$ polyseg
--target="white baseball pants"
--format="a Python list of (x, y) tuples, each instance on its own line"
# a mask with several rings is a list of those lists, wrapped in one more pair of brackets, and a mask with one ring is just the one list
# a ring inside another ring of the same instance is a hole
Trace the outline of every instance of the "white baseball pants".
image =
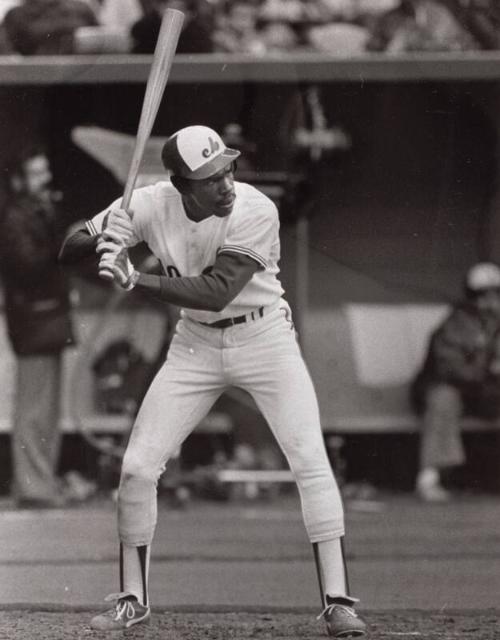
[(118, 523), (120, 539), (123, 543), (137, 546), (151, 544), (157, 520), (157, 483), (169, 458), (173, 457), (185, 439), (206, 415), (218, 397), (230, 386), (240, 387), (250, 393), (267, 421), (289, 464), (299, 490), (305, 526), (311, 543), (341, 537), (344, 533), (344, 516), (340, 494), (327, 456), (320, 424), (317, 400), (313, 385), (296, 340), (290, 309), (284, 300), (280, 305), (270, 310), (261, 318), (224, 329), (211, 328), (185, 318), (179, 321), (166, 361), (157, 374), (146, 395), (136, 419), (122, 465), (118, 502)]

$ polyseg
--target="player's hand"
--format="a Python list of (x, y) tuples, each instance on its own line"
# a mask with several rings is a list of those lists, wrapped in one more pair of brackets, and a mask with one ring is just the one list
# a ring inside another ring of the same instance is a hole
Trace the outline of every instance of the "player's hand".
[(114, 281), (114, 275), (113, 270), (104, 266), (103, 258), (107, 253), (110, 260), (120, 252), (123, 248), (122, 244), (110, 239), (106, 239), (102, 234), (98, 239), (96, 247), (96, 252), (100, 257), (98, 268), (98, 274), (103, 280)]
[(133, 266), (129, 258), (127, 249), (116, 242), (99, 239), (97, 247), (97, 251), (100, 255), (98, 271), (101, 278), (115, 281), (118, 285), (127, 290), (131, 290), (134, 286), (138, 275)]
[(110, 210), (105, 219), (105, 225), (102, 231), (102, 237), (106, 240), (111, 240), (125, 247), (127, 247), (133, 244), (134, 232), (132, 221), (132, 213), (120, 208), (116, 208)]

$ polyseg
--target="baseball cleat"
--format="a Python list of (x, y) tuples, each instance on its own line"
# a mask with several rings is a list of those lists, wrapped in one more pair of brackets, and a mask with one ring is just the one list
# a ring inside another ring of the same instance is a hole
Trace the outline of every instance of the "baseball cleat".
[(93, 617), (90, 624), (92, 629), (102, 631), (119, 631), (127, 629), (136, 624), (149, 622), (150, 616), (150, 607), (140, 604), (134, 595), (127, 593), (110, 594), (104, 600), (108, 602), (115, 602), (115, 607)]
[(318, 617), (319, 620), (322, 616), (325, 619), (328, 635), (335, 638), (343, 638), (364, 636), (367, 631), (366, 625), (357, 614), (353, 608), (347, 605), (333, 602), (328, 604)]
[(450, 492), (445, 489), (440, 485), (435, 485), (431, 486), (417, 486), (417, 494), (420, 499), (425, 502), (439, 503), (446, 502), (450, 500), (451, 496)]

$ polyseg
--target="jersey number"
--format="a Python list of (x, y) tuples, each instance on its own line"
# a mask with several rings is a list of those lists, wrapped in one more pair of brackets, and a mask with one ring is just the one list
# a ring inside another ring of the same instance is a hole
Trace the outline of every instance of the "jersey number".
[(168, 265), (166, 268), (166, 274), (170, 277), (180, 277), (181, 275), (179, 271), (176, 267), (172, 265)]
[[(166, 268), (166, 274), (170, 277), (181, 277), (181, 275), (179, 271), (176, 267), (172, 265), (168, 265)], [(208, 266), (203, 270), (202, 275), (206, 275), (210, 273), (213, 269), (213, 265), (209, 265), (211, 266)]]

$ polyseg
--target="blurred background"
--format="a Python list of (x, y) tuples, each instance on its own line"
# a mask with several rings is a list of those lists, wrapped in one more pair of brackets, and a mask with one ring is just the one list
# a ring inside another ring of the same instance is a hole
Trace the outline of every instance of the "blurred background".
[[(180, 127), (201, 122), (222, 132), (228, 144), (244, 151), (237, 178), (254, 183), (276, 201), (280, 209), (282, 241), (281, 279), (294, 312), (302, 349), (317, 389), (327, 449), (346, 497), (372, 500), (381, 492), (412, 493), (418, 464), (419, 420), (410, 407), (409, 384), (422, 363), (430, 334), (462, 292), (464, 272), (477, 261), (500, 262), (499, 157), (500, 10), (494, 0), (25, 0), (0, 2), (0, 169), (2, 175), (21, 146), (42, 143), (51, 163), (60, 231), (90, 217), (121, 195), (141, 109), (144, 88), (163, 10), (171, 6), (187, 13), (178, 51), (138, 181), (145, 185), (162, 175), (158, 155), (162, 139)], [(137, 296), (124, 296), (90, 274), (70, 273), (76, 345), (64, 350), (60, 428), (63, 435), (59, 471), (75, 501), (114, 495), (121, 453), (142, 393), (165, 354), (176, 319), (175, 311)], [(285, 464), (252, 400), (235, 389), (224, 396), (183, 447), (178, 460), (166, 474), (160, 489), (173, 506), (185, 505), (192, 496), (215, 500), (270, 498), (289, 490)], [(499, 426), (494, 419), (464, 422), (465, 462), (447, 480), (456, 491), (498, 495)], [(10, 448), (16, 363), (2, 316), (0, 320), (0, 493), (7, 498), (11, 493), (12, 463)], [(139, 248), (135, 261), (146, 263), (150, 257)], [(8, 196), (6, 188), (0, 195), (0, 208)]]

